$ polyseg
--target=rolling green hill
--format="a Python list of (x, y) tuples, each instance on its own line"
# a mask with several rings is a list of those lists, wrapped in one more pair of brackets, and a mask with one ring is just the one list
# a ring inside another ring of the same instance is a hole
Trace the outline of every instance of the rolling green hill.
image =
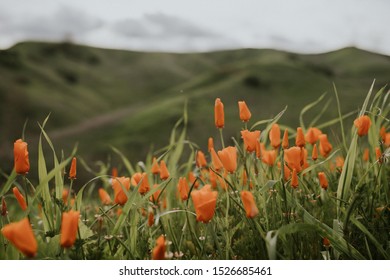
[[(175, 54), (167, 53), (150, 53), (102, 49), (63, 43), (46, 43), (28, 42), (19, 44), (7, 50), (0, 51), (0, 145), (1, 169), (8, 171), (12, 168), (12, 142), (20, 137), (25, 119), (29, 120), (26, 131), (26, 138), (31, 139), (30, 154), (36, 154), (36, 140), (39, 133), (37, 122), (42, 122), (47, 115), (52, 113), (46, 129), (58, 148), (64, 148), (67, 153), (77, 141), (79, 145), (78, 154), (89, 160), (104, 159), (111, 153), (109, 145), (116, 146), (134, 162), (143, 159), (150, 147), (160, 148), (167, 144), (172, 127), (182, 114), (185, 100), (188, 100), (189, 126), (189, 137), (205, 149), (208, 137), (218, 135), (213, 123), (213, 107), (215, 98), (220, 97), (225, 104), (226, 116), (225, 137), (235, 136), (241, 126), (238, 116), (237, 100), (246, 100), (254, 117), (252, 122), (274, 116), (288, 104), (288, 109), (282, 120), (293, 127), (298, 126), (299, 111), (307, 104), (315, 100), (326, 91), (333, 100), (324, 117), (328, 119), (336, 116), (333, 86), (334, 82), (340, 95), (343, 113), (357, 110), (374, 79), (378, 89), (390, 82), (390, 57), (368, 52), (354, 48), (347, 48), (333, 52), (315, 55), (304, 55), (272, 50), (245, 49), (204, 53)], [(321, 104), (307, 116), (308, 122), (321, 108)]]

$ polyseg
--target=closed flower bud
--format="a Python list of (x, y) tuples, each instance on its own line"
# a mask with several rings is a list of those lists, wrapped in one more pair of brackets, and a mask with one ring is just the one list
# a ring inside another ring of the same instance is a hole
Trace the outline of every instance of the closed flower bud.
[(69, 178), (73, 180), (74, 179), (76, 179), (77, 160), (76, 157), (73, 157), (71, 164), (71, 165), (69, 173)]
[(127, 201), (128, 199), (126, 194), (125, 191), (128, 191), (130, 188), (130, 179), (126, 177), (118, 177), (112, 180), (112, 187), (114, 190), (114, 202), (120, 205), (124, 205)]
[(277, 151), (275, 150), (262, 150), (262, 162), (270, 166), (273, 166), (275, 163), (277, 156)]
[(314, 127), (310, 127), (307, 131), (305, 138), (306, 142), (307, 142), (313, 145), (318, 141), (319, 137), (322, 133), (319, 129)]
[(223, 165), (220, 159), (214, 149), (213, 147), (210, 152), (212, 161), (213, 168), (217, 171), (221, 170), (223, 167)]
[(259, 211), (256, 205), (253, 195), (250, 191), (242, 191), (241, 193), (241, 197), (246, 213), (246, 217), (251, 218), (253, 218), (258, 215)]
[(297, 128), (296, 141), (296, 146), (300, 147), (304, 147), (305, 145), (305, 139), (302, 128), (300, 127)]
[(320, 153), (323, 157), (327, 157), (331, 151), (332, 150), (332, 146), (328, 140), (327, 135), (325, 134), (321, 134), (319, 137), (320, 144), (319, 147)]
[(367, 148), (365, 148), (363, 154), (363, 161), (368, 161), (369, 159), (369, 149)]
[(104, 188), (99, 188), (98, 192), (99, 194), (100, 199), (103, 205), (108, 205), (112, 203), (111, 199), (109, 195), (106, 190), (102, 189)]
[(2, 197), (1, 204), (1, 214), (2, 216), (6, 216), (7, 214), (7, 205), (4, 197)]
[(4, 226), (1, 230), (2, 235), (7, 239), (21, 252), (28, 257), (34, 257), (36, 254), (38, 249), (38, 245), (35, 237), (30, 223), (27, 217), (20, 221), (11, 223)]
[(223, 128), (224, 126), (225, 121), (224, 120), (224, 106), (219, 97), (215, 101), (215, 106), (214, 110), (215, 118), (215, 124), (217, 128)]
[(62, 216), (61, 228), (61, 232), (60, 243), (62, 247), (72, 247), (76, 240), (80, 213), (81, 212), (72, 210), (68, 212), (64, 212)]
[(319, 172), (318, 175), (319, 180), (321, 188), (325, 190), (328, 188), (328, 181), (324, 172)]
[(359, 136), (364, 136), (368, 134), (368, 131), (371, 125), (371, 121), (369, 117), (370, 116), (364, 115), (354, 120), (354, 124), (355, 126), (358, 130), (357, 132)]
[(296, 169), (293, 169), (292, 173), (291, 184), (291, 185), (294, 189), (298, 187), (299, 183), (298, 177)]
[(302, 154), (301, 148), (297, 147), (291, 147), (291, 148), (284, 150), (284, 160), (288, 166), (289, 167), (292, 169), (296, 169), (297, 173), (301, 171), (301, 152)]
[(212, 137), (209, 137), (208, 142), (208, 151), (210, 152), (213, 147), (214, 149), (214, 142)]
[(164, 160), (161, 160), (160, 163), (160, 178), (161, 180), (165, 180), (169, 178), (170, 174), (168, 170)]
[(280, 130), (279, 125), (275, 123), (276, 124), (273, 124), (270, 130), (269, 137), (271, 145), (274, 149), (276, 149), (280, 146), (281, 142), (281, 134)]
[(285, 149), (289, 148), (289, 142), (288, 135), (288, 131), (289, 130), (285, 129), (282, 142), (282, 148)]
[(197, 153), (196, 160), (196, 166), (199, 168), (205, 167), (207, 166), (207, 162), (205, 156), (203, 152), (199, 150)]
[(149, 210), (148, 217), (148, 225), (149, 227), (153, 226), (154, 222), (154, 215), (153, 210)]
[(318, 153), (317, 144), (314, 144), (312, 151), (312, 158), (314, 161), (318, 159)]
[(151, 169), (151, 173), (155, 175), (159, 174), (160, 172), (160, 168), (158, 164), (157, 160), (154, 156), (152, 165)]
[(185, 177), (181, 177), (180, 176), (179, 181), (177, 186), (180, 197), (182, 201), (184, 201), (188, 199), (189, 187), (188, 183)]
[(23, 211), (25, 211), (27, 208), (27, 206), (24, 196), (22, 195), (17, 187), (15, 187), (11, 190), (13, 190), (14, 195), (16, 198), (19, 204)]
[(30, 169), (29, 156), (28, 150), (27, 147), (27, 143), (23, 141), (19, 138), (14, 144), (14, 167), (17, 174), (24, 174), (28, 173)]
[(239, 114), (241, 121), (246, 122), (248, 122), (249, 121), (251, 117), (251, 113), (246, 104), (245, 101), (240, 101), (238, 102), (239, 110)]
[[(143, 195), (150, 191), (150, 187), (147, 174), (146, 173), (142, 173), (142, 176), (138, 190), (138, 192), (142, 195)], [(161, 176), (162, 170), (161, 168), (160, 172), (160, 176)], [(169, 178), (169, 174), (168, 172), (168, 176)], [(161, 165), (162, 167), (162, 164)]]

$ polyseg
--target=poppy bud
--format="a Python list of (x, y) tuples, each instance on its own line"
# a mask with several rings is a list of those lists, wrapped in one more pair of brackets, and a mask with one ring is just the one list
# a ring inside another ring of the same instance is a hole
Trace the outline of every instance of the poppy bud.
[(371, 121), (369, 117), (370, 116), (364, 115), (354, 120), (354, 124), (355, 126), (358, 130), (357, 132), (359, 136), (364, 136), (368, 134), (368, 131), (371, 125)]
[(275, 123), (275, 124), (272, 125), (269, 135), (270, 142), (272, 147), (275, 149), (276, 149), (280, 146), (281, 142), (281, 134), (280, 130), (279, 125)]
[(325, 190), (328, 188), (328, 181), (324, 172), (319, 172), (318, 175), (319, 180), (321, 188)]
[(189, 187), (188, 183), (185, 177), (181, 177), (180, 176), (179, 181), (177, 186), (180, 197), (182, 201), (184, 201), (188, 199)]
[(108, 205), (112, 203), (111, 199), (109, 195), (106, 190), (102, 189), (104, 188), (99, 188), (98, 192), (99, 194), (100, 199), (103, 205)]
[(289, 148), (289, 142), (288, 135), (288, 131), (289, 130), (285, 129), (282, 142), (282, 148), (285, 149)]
[(312, 151), (312, 158), (314, 161), (318, 159), (318, 153), (317, 144), (314, 144)]
[(260, 131), (258, 130), (253, 131), (243, 130), (242, 132), (241, 130), (242, 139), (243, 137), (245, 149), (249, 152), (253, 152), (256, 151), (256, 144), (259, 140), (260, 136)]
[(73, 246), (77, 236), (78, 224), (80, 213), (79, 211), (74, 211), (72, 210), (68, 212), (64, 212), (62, 216), (61, 228), (61, 232), (60, 243), (62, 247), (66, 247), (67, 248)]
[(305, 139), (302, 128), (300, 127), (297, 128), (296, 141), (296, 146), (300, 147), (304, 147), (305, 145)]
[(160, 178), (161, 180), (165, 180), (169, 178), (170, 174), (168, 170), (164, 160), (161, 160), (160, 163)]
[(296, 169), (293, 169), (291, 183), (291, 185), (294, 189), (298, 187), (299, 183), (299, 182)]
[(241, 121), (246, 122), (248, 122), (249, 121), (251, 117), (251, 113), (246, 104), (245, 101), (240, 101), (238, 102), (239, 108), (239, 114)]
[(224, 106), (219, 97), (215, 101), (215, 106), (214, 110), (215, 118), (215, 124), (217, 128), (223, 128), (224, 126)]
[(196, 166), (199, 168), (205, 167), (207, 166), (207, 162), (204, 154), (202, 151), (198, 151), (197, 153), (196, 160)]
[(214, 142), (212, 137), (209, 137), (208, 142), (208, 151), (210, 152), (213, 147), (214, 149)]
[(237, 151), (236, 147), (230, 146), (225, 148), (221, 151), (218, 151), (218, 155), (223, 165), (223, 166), (228, 172), (233, 173), (234, 173), (237, 167)]
[(156, 245), (153, 250), (152, 253), (152, 259), (155, 260), (164, 260), (165, 258), (166, 245), (165, 244), (165, 239), (163, 235), (161, 235), (156, 241)]
[(23, 211), (25, 211), (27, 208), (27, 206), (24, 196), (22, 195), (17, 187), (15, 187), (11, 190), (13, 190), (14, 195), (16, 198), (19, 204)]
[(202, 189), (198, 190), (195, 190), (191, 192), (191, 197), (194, 205), (197, 218), (196, 217), (197, 221), (200, 221), (204, 223), (207, 223), (213, 218), (215, 210), (218, 193), (219, 192), (213, 191), (211, 191), (211, 186), (209, 185), (205, 185)]
[(158, 164), (157, 160), (154, 156), (151, 170), (152, 174), (156, 175), (160, 173), (160, 168)]
[(27, 143), (23, 141), (19, 138), (14, 144), (14, 167), (17, 174), (24, 174), (28, 173), (30, 169), (29, 156), (28, 150), (27, 147)]
[(77, 161), (76, 157), (73, 157), (71, 164), (71, 165), (69, 173), (69, 179), (74, 180), (72, 179), (76, 179), (76, 169)]
[(4, 197), (2, 197), (1, 208), (1, 214), (2, 216), (6, 216), (7, 214), (7, 207), (6, 202)]
[(242, 191), (241, 194), (241, 198), (246, 212), (246, 216), (249, 218), (253, 218), (258, 215), (259, 211), (256, 205), (253, 195), (250, 191)]

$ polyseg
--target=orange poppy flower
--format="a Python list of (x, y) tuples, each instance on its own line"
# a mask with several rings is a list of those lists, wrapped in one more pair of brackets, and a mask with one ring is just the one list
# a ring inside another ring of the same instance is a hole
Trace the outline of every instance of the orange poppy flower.
[(312, 158), (314, 161), (318, 159), (318, 153), (317, 144), (314, 144), (312, 151)]
[(160, 168), (156, 158), (154, 156), (152, 165), (151, 169), (151, 173), (155, 175), (159, 174), (160, 172)]
[(223, 165), (223, 166), (227, 171), (231, 173), (235, 172), (235, 171), (237, 167), (237, 151), (236, 147), (230, 146), (225, 148), (221, 151), (218, 151), (218, 155)]
[(76, 179), (76, 175), (77, 161), (76, 157), (73, 157), (70, 168), (69, 175), (69, 179)]
[(210, 152), (212, 161), (212, 164), (215, 170), (218, 171), (222, 169), (223, 167), (223, 165), (220, 159), (214, 149), (215, 148), (211, 148)]
[(195, 190), (191, 192), (191, 197), (194, 205), (197, 218), (196, 219), (201, 222), (206, 223), (207, 223), (213, 218), (215, 210), (218, 193), (219, 192), (213, 191), (211, 190), (211, 186), (207, 184), (203, 188), (199, 190)]
[(130, 188), (130, 179), (126, 177), (118, 177), (112, 180), (112, 187), (114, 190), (114, 202), (120, 204), (120, 205), (124, 205), (127, 202), (128, 198), (124, 190), (124, 189), (128, 191)]
[(248, 152), (254, 152), (256, 149), (256, 142), (258, 142), (260, 137), (260, 131), (258, 130), (252, 131), (244, 130), (240, 132), (243, 139), (245, 148)]
[(359, 136), (364, 136), (368, 134), (368, 131), (371, 125), (371, 121), (369, 117), (370, 116), (364, 115), (354, 120), (354, 124), (355, 126), (358, 130), (357, 132)]
[(131, 184), (132, 186), (137, 187), (139, 183), (140, 182), (142, 177), (142, 173), (138, 172), (136, 174), (135, 172), (131, 178)]
[(380, 130), (379, 134), (383, 142), (385, 142), (386, 134), (386, 129), (383, 125)]
[(224, 126), (224, 106), (219, 97), (215, 101), (215, 106), (214, 110), (215, 118), (215, 124), (217, 128), (223, 128)]
[(212, 187), (215, 188), (217, 187), (217, 177), (218, 177), (214, 171), (210, 169), (209, 172), (209, 181)]
[(301, 148), (301, 164), (302, 170), (307, 169), (305, 168), (309, 167), (309, 165), (307, 160), (308, 156), (308, 152), (305, 147)]
[(169, 178), (170, 174), (167, 168), (166, 164), (164, 160), (161, 160), (160, 163), (160, 178), (161, 180), (165, 180)]
[(299, 127), (297, 128), (296, 141), (296, 146), (300, 147), (304, 147), (305, 145), (305, 139), (303, 131), (301, 127)]
[(62, 216), (61, 231), (60, 243), (62, 247), (68, 247), (66, 248), (73, 246), (73, 245), (76, 240), (80, 213), (81, 212), (72, 210), (68, 212), (64, 212)]
[(199, 150), (198, 152), (197, 150), (196, 162), (196, 166), (199, 168), (205, 167), (207, 166), (207, 162), (205, 156), (203, 152)]
[(315, 127), (310, 127), (307, 131), (305, 138), (306, 142), (307, 142), (313, 145), (318, 141), (319, 137), (322, 133), (322, 131)]
[(297, 173), (301, 171), (301, 148), (297, 147), (291, 147), (291, 148), (284, 150), (284, 160), (291, 169), (296, 169)]
[(384, 143), (386, 147), (390, 147), (390, 132), (388, 133), (386, 133)]
[(165, 239), (163, 235), (161, 235), (156, 241), (156, 245), (153, 250), (152, 253), (152, 259), (155, 260), (164, 260), (165, 258), (166, 245), (165, 244)]
[(226, 181), (226, 179), (228, 174), (226, 170), (225, 169), (223, 176), (224, 177), (218, 176), (217, 177), (217, 181), (218, 181), (221, 188), (225, 191), (228, 189), (228, 185)]
[(318, 175), (319, 180), (321, 188), (325, 190), (328, 188), (328, 181), (324, 172), (319, 172)]
[(27, 143), (23, 141), (19, 139), (15, 141), (14, 146), (14, 167), (17, 174), (24, 174), (28, 173), (30, 169), (29, 156), (29, 155), (27, 147)]
[(251, 113), (246, 104), (245, 101), (240, 101), (238, 102), (239, 110), (239, 114), (241, 121), (246, 122), (248, 122), (249, 121), (251, 117)]
[(104, 188), (99, 188), (98, 193), (101, 201), (103, 205), (108, 205), (112, 203), (111, 199), (109, 195), (106, 190), (102, 189)]
[[(142, 195), (143, 195), (150, 191), (150, 187), (148, 179), (147, 173), (143, 172), (145, 173), (142, 173), (142, 176), (138, 190), (138, 192)], [(163, 161), (161, 161), (160, 166), (160, 177), (162, 172), (163, 173), (162, 165)], [(165, 166), (165, 163), (164, 164)]]
[(180, 197), (182, 201), (184, 201), (188, 199), (189, 187), (188, 183), (185, 177), (181, 177), (180, 176), (179, 181), (177, 186)]
[(272, 166), (274, 165), (277, 157), (277, 153), (276, 150), (263, 150), (262, 153), (262, 161), (267, 164), (267, 165)]
[(9, 240), (18, 250), (28, 257), (34, 257), (36, 254), (38, 249), (38, 245), (36, 240), (30, 223), (27, 217), (17, 222), (10, 223), (2, 227), (1, 232), (5, 238)]
[(241, 197), (246, 213), (246, 217), (251, 218), (253, 218), (258, 215), (259, 211), (256, 205), (253, 195), (250, 191), (241, 191)]
[(365, 148), (363, 154), (363, 161), (368, 161), (369, 159), (369, 149), (367, 148)]
[(210, 152), (213, 147), (214, 149), (214, 142), (212, 137), (209, 137), (208, 140), (208, 151)]
[(326, 134), (322, 134), (319, 136), (319, 140), (320, 144), (319, 147), (320, 153), (323, 157), (327, 157), (331, 151), (332, 150), (332, 146), (328, 140), (327, 136)]
[(22, 195), (17, 187), (15, 187), (11, 190), (13, 190), (14, 195), (16, 198), (19, 204), (23, 211), (25, 211), (27, 208), (27, 206), (24, 196)]
[(257, 141), (256, 144), (256, 157), (259, 159), (261, 159), (263, 150), (265, 150), (265, 146), (264, 143), (261, 143)]
[(276, 124), (273, 124), (270, 130), (269, 137), (271, 145), (274, 149), (276, 149), (280, 146), (281, 142), (281, 134), (280, 130), (279, 125), (275, 123)]

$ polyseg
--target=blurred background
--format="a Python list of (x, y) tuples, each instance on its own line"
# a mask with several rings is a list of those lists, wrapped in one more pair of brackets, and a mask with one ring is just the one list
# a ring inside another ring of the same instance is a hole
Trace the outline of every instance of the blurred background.
[[(303, 107), (328, 92), (322, 103), (304, 117), (308, 124), (325, 106), (329, 106), (322, 119), (329, 120), (337, 116), (333, 82), (337, 88), (344, 113), (355, 112), (359, 107), (375, 78), (375, 92), (390, 82), (390, 38), (388, 34), (390, 2), (385, 0), (334, 0), (262, 1), (201, 0), (193, 1), (171, 0), (162, 1), (28, 0), (12, 1), (0, 0), (0, 169), (8, 174), (13, 168), (13, 142), (22, 136), (23, 125), (27, 121), (25, 136), (29, 144), (32, 164), (31, 177), (36, 177), (37, 140), (40, 132), (39, 125), (50, 114), (46, 129), (58, 152), (68, 154), (77, 142), (79, 146), (77, 155), (91, 164), (97, 160), (107, 161), (110, 157), (114, 165), (118, 164), (109, 146), (116, 146), (134, 163), (144, 159), (150, 148), (156, 150), (167, 145), (172, 127), (183, 114), (184, 102), (188, 102), (189, 127), (188, 138), (206, 150), (208, 136), (219, 137), (215, 128), (213, 110), (215, 98), (220, 97), (225, 105), (226, 120), (225, 135), (227, 142), (233, 136), (238, 138), (241, 125), (238, 116), (238, 100), (245, 100), (253, 114), (251, 123), (274, 116), (288, 104), (287, 110), (280, 122), (294, 128), (299, 125), (299, 113)], [(337, 126), (328, 129), (329, 135), (336, 135)], [(355, 114), (345, 120), (351, 125)]]

